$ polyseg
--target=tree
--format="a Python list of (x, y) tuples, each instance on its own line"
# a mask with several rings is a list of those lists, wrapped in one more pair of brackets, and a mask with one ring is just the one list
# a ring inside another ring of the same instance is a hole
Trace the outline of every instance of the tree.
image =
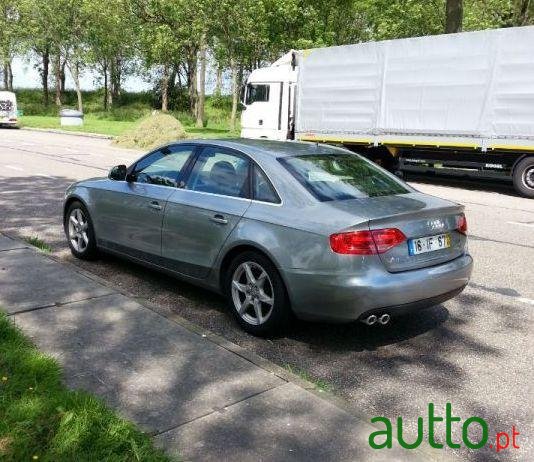
[(134, 55), (136, 42), (136, 20), (129, 0), (98, 0), (87, 3), (88, 26), (87, 31), (87, 63), (101, 73), (104, 90), (103, 105), (106, 110), (120, 97), (122, 78), (128, 69), (127, 64)]
[(446, 20), (445, 33), (456, 33), (462, 31), (463, 15), (463, 0), (446, 0)]
[(6, 90), (13, 91), (13, 83), (12, 60), (15, 55), (22, 51), (21, 46), (22, 41), (23, 29), (21, 22), (19, 5), (17, 1), (11, 0), (0, 0), (0, 62), (3, 72), (3, 85)]

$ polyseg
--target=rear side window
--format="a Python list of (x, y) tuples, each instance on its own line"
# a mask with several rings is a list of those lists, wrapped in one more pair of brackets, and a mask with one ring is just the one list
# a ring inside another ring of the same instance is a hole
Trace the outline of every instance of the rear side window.
[(249, 160), (245, 157), (231, 151), (219, 148), (213, 148), (209, 147), (204, 149), (196, 161), (193, 171), (188, 181), (187, 188), (196, 191), (228, 196), (245, 198), (249, 198), (249, 174)]
[(245, 104), (249, 105), (255, 102), (268, 102), (269, 100), (270, 86), (263, 84), (259, 85), (253, 84), (248, 84), (247, 87), (246, 99)]
[(280, 200), (272, 185), (264, 173), (256, 166), (254, 166), (253, 177), (253, 199), (264, 202), (275, 203), (280, 203)]
[(320, 201), (326, 201), (345, 200), (357, 198), (383, 196), (409, 193), (410, 191), (398, 180), (386, 174), (371, 163), (357, 155), (347, 154), (320, 154), (314, 155), (298, 156), (278, 159), (293, 176)]

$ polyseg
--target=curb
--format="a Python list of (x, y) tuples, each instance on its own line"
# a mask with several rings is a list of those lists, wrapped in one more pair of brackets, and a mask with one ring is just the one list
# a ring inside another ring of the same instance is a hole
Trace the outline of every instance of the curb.
[(25, 127), (23, 126), (18, 129), (22, 130), (49, 133), (62, 134), (75, 136), (79, 136), (91, 138), (104, 139), (110, 139), (110, 140), (115, 138), (114, 136), (95, 133), (75, 131), (71, 131), (58, 129), (52, 129), (33, 127)]
[[(308, 381), (280, 366), (208, 330), (189, 321), (177, 314), (163, 309), (145, 298), (136, 296), (122, 287), (117, 286), (102, 278), (70, 262), (64, 261), (56, 256), (42, 251), (14, 236), (1, 230), (0, 234), (20, 243), (25, 247), (53, 261), (69, 268), (73, 271), (124, 296), (129, 298), (162, 317), (210, 341), (220, 347), (237, 355), (264, 370), (273, 374), (283, 380), (304, 389), (319, 398), (360, 420), (380, 430), (375, 424), (371, 423), (371, 417), (364, 414), (351, 403), (329, 391), (321, 390), (312, 382)], [(428, 460), (437, 462), (459, 460), (456, 455), (426, 447), (419, 447), (416, 451), (427, 456)]]

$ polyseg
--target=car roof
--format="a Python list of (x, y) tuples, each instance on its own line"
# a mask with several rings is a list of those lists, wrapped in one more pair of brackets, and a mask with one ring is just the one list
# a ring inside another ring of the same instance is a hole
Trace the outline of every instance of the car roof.
[(237, 138), (235, 139), (206, 139), (188, 140), (184, 143), (190, 143), (225, 147), (238, 150), (248, 154), (258, 154), (274, 158), (302, 155), (343, 153), (348, 151), (327, 145), (309, 142), (289, 141), (277, 141), (261, 139), (255, 139)]

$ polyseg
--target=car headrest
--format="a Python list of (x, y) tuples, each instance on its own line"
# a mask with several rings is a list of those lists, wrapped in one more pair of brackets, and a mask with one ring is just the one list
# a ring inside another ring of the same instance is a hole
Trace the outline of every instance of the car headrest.
[(236, 172), (234, 166), (230, 162), (226, 161), (217, 161), (213, 166), (210, 173), (210, 180), (218, 184), (221, 184), (229, 186), (235, 186), (237, 178)]

